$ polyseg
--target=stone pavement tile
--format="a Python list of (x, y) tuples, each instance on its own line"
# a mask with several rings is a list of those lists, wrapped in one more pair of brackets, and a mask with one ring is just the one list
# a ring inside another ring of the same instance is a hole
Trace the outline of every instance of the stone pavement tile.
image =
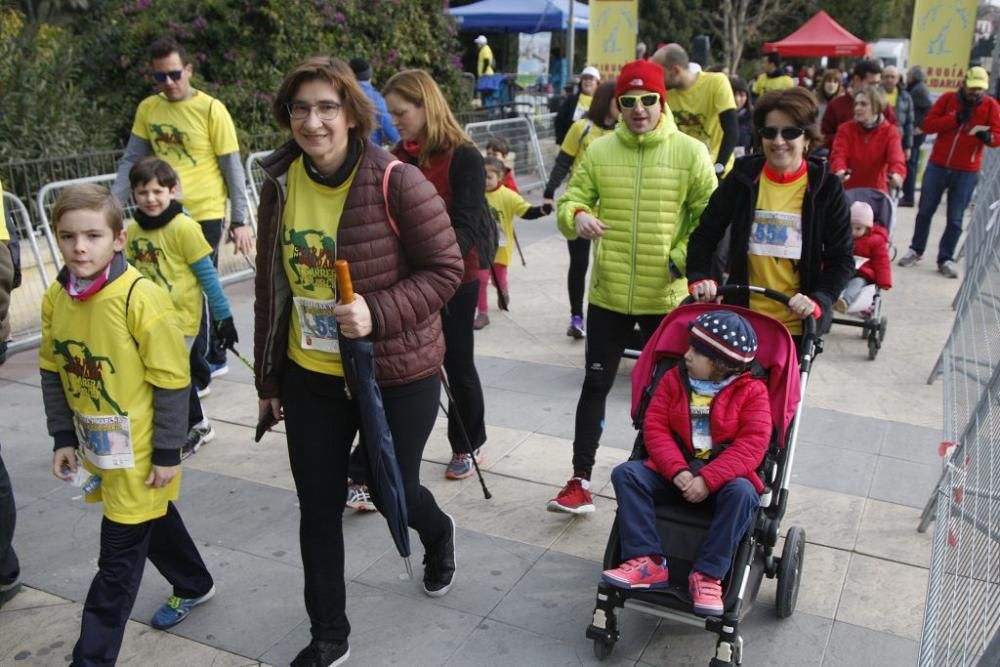
[(884, 502), (869, 498), (867, 500), (855, 549), (858, 553), (901, 562), (925, 568), (929, 566), (933, 535), (933, 528), (924, 534), (916, 531), (921, 515), (921, 510), (892, 503)]
[(918, 652), (918, 642), (842, 622), (835, 622), (822, 667), (857, 667), (867, 665), (911, 665), (916, 663)]
[(485, 667), (509, 667), (513, 665), (544, 665), (548, 667), (576, 667), (582, 665), (605, 665), (613, 667), (622, 667), (635, 665), (635, 659), (620, 655), (616, 650), (607, 660), (599, 661), (594, 655), (591, 640), (577, 638), (573, 640), (561, 640), (534, 633), (496, 620), (488, 619), (480, 623), (445, 664), (450, 667), (464, 667), (470, 665), (477, 665)]
[(510, 361), (505, 372), (491, 379), (487, 386), (494, 388), (536, 396), (562, 396), (578, 394), (582, 379), (581, 369), (555, 365)]
[(882, 456), (889, 456), (914, 462), (927, 464), (936, 466), (940, 469), (942, 462), (937, 450), (942, 438), (942, 432), (940, 428), (935, 429), (898, 422), (888, 422), (886, 436), (881, 452)]
[[(487, 413), (487, 441), (483, 447), (484, 459), (480, 464), (481, 470), (489, 470), (508, 452), (530, 435), (530, 431), (496, 425), (489, 419), (491, 415)], [(442, 415), (438, 419), (425, 447), (422, 460), (431, 461), (447, 465), (452, 457), (452, 451), (447, 434), (447, 419)]]
[[(474, 486), (478, 493), (478, 498), (483, 499), (480, 485), (475, 474), (463, 480), (452, 480), (445, 477), (446, 464), (430, 461), (425, 458), (422, 462), (420, 476), (421, 484), (433, 494), (438, 505), (443, 506), (455, 498), (468, 487)], [(492, 477), (487, 474), (486, 466), (490, 465), (489, 452), (487, 452), (487, 458), (482, 469), (488, 487), (490, 486)]]
[(62, 598), (28, 586), (24, 584), (19, 593), (0, 608), (0, 614), (2, 614), (29, 609), (58, 605), (67, 603), (66, 599)]
[(595, 497), (594, 502), (596, 509), (595, 513), (579, 515), (571, 522), (569, 526), (552, 545), (550, 550), (567, 554), (602, 564), (604, 555), (614, 520), (617, 504), (612, 500), (600, 497)]
[[(572, 475), (572, 464), (573, 450), (572, 441), (536, 433), (530, 435), (498, 461), (493, 464), (491, 470), (496, 473), (520, 479), (556, 486), (561, 488)], [(602, 446), (596, 453), (596, 461), (592, 473), (592, 484), (594, 488), (601, 488), (610, 483), (610, 474), (612, 468), (628, 458), (619, 450)]]
[[(171, 629), (170, 633), (244, 655), (258, 657), (280, 640), (307, 617), (302, 599), (303, 577), (301, 569), (236, 550), (199, 544), (200, 553), (213, 577), (217, 591), (213, 599), (195, 609), (187, 620)], [(133, 619), (147, 624), (156, 610), (171, 593), (169, 585), (152, 566), (146, 568), (143, 580), (132, 614)]]
[(810, 442), (836, 448), (849, 449), (878, 455), (887, 429), (886, 421), (867, 417), (863, 417), (835, 410), (811, 407), (805, 407), (803, 413), (799, 433), (800, 442)]
[(413, 552), (411, 558), (414, 574), (413, 580), (402, 579), (403, 565), (395, 549), (391, 549), (355, 579), (360, 583), (428, 603), (440, 604), (453, 609), (484, 617), (501, 601), (544, 552), (542, 548), (510, 540), (484, 535), (459, 528), (456, 537), (457, 568), (453, 586), (446, 596), (435, 599), (428, 598), (422, 589), (422, 561), (423, 549), (416, 534), (411, 532)]
[[(850, 550), (854, 548), (860, 526), (865, 500), (863, 496), (853, 495), (805, 486), (800, 482), (790, 486), (786, 513), (782, 521), (782, 533), (787, 532), (788, 528), (797, 524), (805, 530), (808, 542), (835, 548)], [(798, 458), (794, 464), (800, 464)]]
[[(796, 615), (800, 612), (833, 620), (836, 616), (837, 609), (846, 577), (851, 553), (807, 542), (805, 553), (805, 559), (796, 607)], [(774, 610), (777, 580), (764, 577), (757, 599), (757, 604)], [(780, 557), (785, 540), (781, 538), (775, 548), (775, 554)]]
[(239, 426), (215, 419), (212, 425), (217, 435), (209, 444), (205, 445), (192, 457), (183, 463), (186, 471), (196, 470), (259, 483), (288, 490), (294, 490), (294, 482), (291, 474), (284, 433), (266, 433), (259, 444), (253, 441), (254, 427)]
[(40, 376), (38, 362), (38, 351), (36, 346), (16, 353), (8, 354), (8, 359), (0, 368), (0, 378), (13, 382), (28, 384), (36, 387), (40, 387)]
[[(635, 438), (636, 432), (632, 424), (631, 413), (631, 391), (628, 376), (620, 370), (615, 384), (606, 401), (605, 420), (604, 430), (601, 439), (601, 446), (631, 451)], [(547, 419), (537, 430), (546, 434), (571, 440), (574, 438), (576, 409), (580, 390), (576, 390), (569, 396), (559, 399), (548, 399), (552, 408)], [(582, 373), (579, 381), (582, 383)]]
[[(824, 651), (827, 645), (833, 621), (798, 611), (788, 619), (777, 619), (772, 605), (755, 606), (746, 616), (741, 625), (741, 634), (744, 640), (743, 663), (746, 667), (817, 667), (821, 664)], [(641, 656), (642, 662), (654, 665), (706, 665), (714, 654), (717, 635), (701, 628), (664, 620)]]
[(491, 500), (484, 500), (478, 484), (466, 484), (461, 493), (441, 507), (453, 516), (458, 526), (470, 530), (548, 548), (570, 524), (572, 516), (546, 511), (546, 503), (559, 491), (556, 487), (520, 481), (489, 474), (487, 483), (493, 496)]
[[(350, 645), (351, 654), (349, 665), (440, 665), (448, 660), (482, 619), (478, 617), (431, 603), (429, 598), (421, 601), (357, 583), (349, 583), (347, 587), (347, 614), (351, 624)], [(258, 658), (262, 661), (277, 665), (287, 665), (310, 640), (309, 625), (307, 621), (300, 624)]]
[[(548, 429), (542, 429), (556, 416), (555, 424), (562, 423), (565, 414), (569, 413), (570, 438), (572, 435), (573, 417), (577, 397), (546, 397), (541, 399), (537, 396), (528, 396), (520, 392), (488, 387), (484, 388), (484, 398), (486, 406), (486, 419), (489, 426), (495, 425), (530, 432), (542, 431), (548, 433)], [(562, 436), (562, 432), (554, 434)]]
[[(580, 640), (591, 620), (601, 569), (599, 564), (558, 553), (548, 552), (537, 562), (490, 615), (487, 622), (495, 620), (550, 637), (573, 642)], [(621, 616), (621, 639), (616, 646), (615, 654), (621, 657), (638, 658), (658, 624), (655, 618), (626, 609)]]
[(797, 484), (863, 497), (867, 496), (873, 475), (877, 456), (873, 454), (831, 447), (811, 442), (797, 442), (791, 481)]
[(927, 582), (927, 570), (871, 557), (855, 554), (851, 558), (847, 578), (840, 601), (836, 620), (914, 640), (919, 639)]
[(871, 498), (900, 504), (922, 509), (935, 488), (941, 472), (941, 465), (922, 464), (884, 456), (880, 456), (877, 462), (870, 490), (867, 495)]
[(68, 497), (66, 484), (52, 475), (52, 441), (45, 433), (45, 421), (33, 427), (27, 426), (28, 431), (9, 427), (4, 423), (0, 432), (0, 454), (11, 479), (16, 503), (22, 504), (21, 494), (38, 498), (62, 496)]
[[(258, 420), (258, 398), (254, 386), (238, 382), (227, 380), (228, 376), (214, 380), (211, 384), (211, 393), (202, 400), (203, 411), (210, 420), (218, 420), (255, 428)], [(274, 430), (283, 432), (283, 424), (279, 423)]]

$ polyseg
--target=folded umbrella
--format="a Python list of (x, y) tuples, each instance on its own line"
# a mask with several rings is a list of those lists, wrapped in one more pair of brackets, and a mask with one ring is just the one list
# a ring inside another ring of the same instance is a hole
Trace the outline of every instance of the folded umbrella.
[[(373, 493), (379, 510), (385, 518), (391, 535), (399, 553), (404, 559), (408, 575), (413, 576), (409, 557), (411, 553), (405, 492), (395, 452), (392, 435), (386, 418), (381, 391), (376, 381), (373, 344), (370, 340), (346, 337), (340, 334), (338, 322), (338, 342), (347, 384), (353, 399), (357, 402), (361, 418), (362, 443), (366, 451), (369, 468), (368, 486)], [(340, 304), (353, 303), (354, 295), (347, 260), (336, 260), (335, 266)]]

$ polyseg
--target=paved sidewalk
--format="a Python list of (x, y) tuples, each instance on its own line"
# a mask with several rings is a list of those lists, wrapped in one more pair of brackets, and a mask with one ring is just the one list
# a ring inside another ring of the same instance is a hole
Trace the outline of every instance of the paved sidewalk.
[[(485, 502), (475, 479), (452, 483), (442, 476), (449, 451), (440, 420), (425, 454), (423, 479), (458, 523), (458, 575), (452, 593), (434, 601), (419, 592), (420, 546), (413, 559), (418, 578), (407, 582), (381, 517), (349, 513), (345, 517), (352, 665), (597, 665), (585, 633), (615, 504), (608, 474), (632, 446), (627, 362), (609, 401), (607, 429), (594, 475), (598, 512), (578, 519), (546, 512), (543, 506), (569, 476), (573, 415), (582, 377), (582, 343), (564, 337), (566, 246), (548, 218), (518, 228), (529, 266), (511, 268), (512, 312), (491, 314), (492, 324), (477, 334), (479, 366), (486, 391), (489, 440), (484, 468), (493, 499)], [(774, 581), (766, 581), (744, 627), (745, 665), (906, 665), (915, 662), (932, 536), (915, 532), (918, 515), (937, 478), (941, 415), (940, 385), (924, 384), (951, 323), (950, 300), (959, 283), (934, 275), (932, 266), (896, 271), (897, 286), (885, 300), (890, 322), (885, 348), (873, 363), (856, 330), (835, 329), (811, 379), (796, 460), (790, 506), (782, 531), (796, 523), (806, 528), (808, 543), (799, 607), (792, 619), (778, 620), (773, 613)], [(219, 435), (186, 465), (180, 508), (217, 581), (218, 595), (170, 633), (151, 630), (147, 620), (169, 591), (155, 568), (149, 567), (132, 616), (120, 665), (285, 665), (308, 640), (297, 535), (298, 511), (281, 433), (252, 444), (256, 404), (250, 373), (233, 358), (229, 374), (215, 381), (205, 407)], [(86, 505), (49, 473), (51, 445), (45, 434), (35, 353), (25, 351), (0, 368), (0, 442), (14, 485), (19, 514), (15, 540), (28, 589), (0, 611), (0, 665), (62, 665), (76, 639), (82, 600), (96, 567), (100, 508)], [(610, 665), (706, 665), (714, 643), (706, 631), (627, 612)], [(250, 351), (251, 284), (229, 287), (245, 351)], [(912, 227), (913, 209), (903, 209), (897, 235), (904, 250)]]

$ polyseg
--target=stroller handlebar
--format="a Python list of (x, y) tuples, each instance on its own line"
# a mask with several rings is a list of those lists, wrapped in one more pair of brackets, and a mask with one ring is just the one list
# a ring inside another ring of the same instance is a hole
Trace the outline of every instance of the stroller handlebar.
[[(719, 285), (717, 289), (717, 296), (727, 300), (749, 300), (750, 293), (760, 294), (770, 299), (787, 306), (791, 298), (785, 294), (769, 288), (749, 285)], [(818, 315), (816, 311), (803, 319), (803, 336), (815, 337)], [(694, 303), (694, 299), (689, 296), (682, 303)]]

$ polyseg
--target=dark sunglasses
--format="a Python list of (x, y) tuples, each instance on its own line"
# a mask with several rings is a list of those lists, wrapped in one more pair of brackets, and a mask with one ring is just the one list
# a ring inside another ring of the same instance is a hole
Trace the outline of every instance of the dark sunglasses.
[(634, 108), (637, 102), (641, 102), (644, 107), (652, 107), (659, 104), (660, 98), (659, 94), (654, 93), (639, 95), (622, 95), (618, 97), (619, 104), (623, 108)]
[(788, 141), (792, 141), (801, 137), (805, 134), (805, 129), (797, 127), (780, 127), (766, 126), (759, 129), (759, 133), (761, 137), (768, 140), (772, 140), (776, 139), (779, 133), (784, 140)]
[(173, 70), (166, 72), (154, 72), (152, 75), (154, 79), (157, 83), (165, 83), (168, 77), (173, 81), (179, 81), (183, 74), (183, 70)]

